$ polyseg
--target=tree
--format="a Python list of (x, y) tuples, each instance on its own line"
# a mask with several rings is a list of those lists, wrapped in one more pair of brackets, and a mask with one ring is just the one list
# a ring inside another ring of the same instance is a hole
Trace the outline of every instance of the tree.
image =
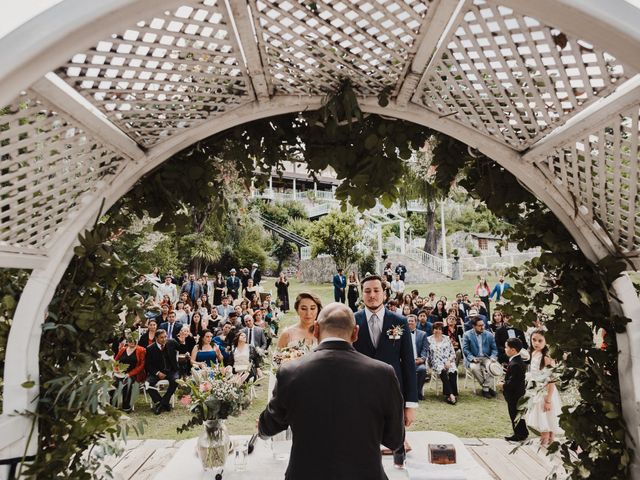
[(320, 220), (314, 223), (309, 232), (313, 257), (324, 253), (332, 256), (337, 268), (347, 268), (349, 264), (357, 261), (360, 255), (357, 249), (357, 245), (362, 239), (362, 234), (360, 229), (356, 222), (355, 216), (351, 211), (344, 212), (332, 211)]

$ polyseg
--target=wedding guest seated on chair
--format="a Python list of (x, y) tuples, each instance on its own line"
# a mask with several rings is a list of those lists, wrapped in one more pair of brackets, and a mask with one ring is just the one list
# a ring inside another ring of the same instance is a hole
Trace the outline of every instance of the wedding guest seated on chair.
[(159, 325), (160, 328), (166, 331), (169, 339), (175, 339), (182, 328), (182, 324), (176, 320), (176, 313), (172, 311), (168, 316), (168, 321)]
[(156, 319), (149, 319), (147, 323), (147, 331), (141, 335), (137, 345), (139, 345), (146, 349), (147, 347), (151, 345), (155, 342), (155, 338), (157, 334), (158, 326)]
[(437, 322), (433, 324), (433, 335), (429, 337), (429, 364), (435, 373), (440, 377), (443, 387), (444, 400), (451, 405), (456, 405), (458, 393), (457, 382), (457, 373), (456, 354), (450, 342), (449, 337), (443, 334), (443, 326), (442, 322)]
[(117, 363), (126, 365), (126, 370), (116, 377), (119, 381), (123, 383), (122, 398), (122, 409), (127, 412), (131, 411), (131, 395), (133, 386), (144, 381), (146, 376), (145, 369), (145, 363), (146, 349), (136, 343), (137, 332), (125, 331), (126, 344), (121, 347), (114, 359)]
[(190, 328), (188, 325), (184, 325), (180, 331), (176, 340), (177, 344), (178, 358), (178, 365), (180, 374), (182, 377), (189, 376), (191, 372), (191, 358), (190, 356), (196, 343), (196, 342), (190, 332)]
[(232, 366), (234, 373), (239, 373), (249, 371), (250, 374), (247, 380), (258, 378), (259, 374), (258, 375), (261, 358), (260, 354), (256, 348), (247, 342), (247, 336), (244, 330), (235, 336), (231, 353), (227, 365)]
[(229, 358), (232, 343), (234, 336), (234, 332), (235, 326), (231, 323), (225, 323), (222, 327), (220, 333), (213, 338), (214, 343), (218, 346), (222, 354), (224, 363), (227, 363)]
[[(154, 413), (158, 415), (163, 411), (171, 411), (170, 401), (177, 387), (176, 381), (179, 375), (177, 360), (177, 345), (175, 340), (168, 339), (166, 331), (159, 329), (156, 334), (156, 341), (147, 348), (145, 362), (145, 369), (147, 373), (147, 391), (154, 403), (153, 408)], [(161, 380), (167, 380), (169, 384), (167, 391), (161, 396), (156, 385)]]
[(465, 359), (465, 367), (470, 369), (472, 373), (482, 388), (482, 393), (485, 398), (491, 398), (496, 396), (496, 391), (490, 388), (492, 376), (488, 370), (488, 366), (491, 361), (497, 361), (497, 357), (498, 353), (496, 343), (493, 335), (485, 330), (485, 323), (483, 319), (477, 316), (472, 319), (473, 325), (473, 329), (466, 332), (463, 338), (463, 348)]
[(193, 349), (191, 355), (191, 360), (192, 366), (200, 368), (208, 368), (223, 362), (223, 356), (219, 347), (213, 340), (214, 335), (211, 331), (207, 330), (201, 334), (197, 345)]
[(427, 334), (423, 331), (417, 329), (417, 319), (415, 315), (411, 314), (407, 316), (407, 322), (412, 338), (414, 349), (414, 354), (416, 365), (416, 370), (418, 394), (418, 400), (424, 400), (423, 391), (423, 387), (427, 377), (427, 360), (429, 349), (429, 342), (427, 338)]
[(254, 317), (248, 314), (245, 318), (245, 328), (241, 329), (240, 332), (244, 332), (247, 338), (246, 339), (247, 343), (263, 351), (267, 349), (267, 340), (263, 329), (260, 327), (254, 325)]

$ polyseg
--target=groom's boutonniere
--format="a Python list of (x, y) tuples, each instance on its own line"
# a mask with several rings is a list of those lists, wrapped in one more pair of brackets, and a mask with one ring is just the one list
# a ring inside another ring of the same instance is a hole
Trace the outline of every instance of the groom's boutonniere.
[(386, 331), (387, 335), (390, 340), (399, 340), (404, 332), (403, 331), (403, 326), (401, 325), (394, 325), (393, 327)]

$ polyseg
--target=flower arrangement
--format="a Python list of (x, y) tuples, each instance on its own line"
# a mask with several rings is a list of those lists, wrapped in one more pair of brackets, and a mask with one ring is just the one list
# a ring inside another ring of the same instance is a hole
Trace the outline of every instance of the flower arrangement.
[(186, 423), (177, 429), (179, 433), (186, 431), (209, 420), (216, 420), (225, 419), (231, 416), (237, 416), (251, 404), (250, 387), (245, 381), (249, 375), (249, 371), (233, 375), (230, 368), (214, 368), (212, 369), (195, 369), (189, 379), (178, 382), (182, 395), (180, 402), (184, 405), (189, 407), (194, 416)]
[(302, 340), (295, 345), (284, 347), (275, 351), (272, 358), (272, 364), (274, 372), (277, 372), (284, 363), (301, 358), (310, 351), (309, 346)]
[(392, 328), (388, 329), (386, 333), (389, 339), (394, 340), (399, 340), (403, 334), (404, 333), (403, 326), (401, 325), (394, 325)]

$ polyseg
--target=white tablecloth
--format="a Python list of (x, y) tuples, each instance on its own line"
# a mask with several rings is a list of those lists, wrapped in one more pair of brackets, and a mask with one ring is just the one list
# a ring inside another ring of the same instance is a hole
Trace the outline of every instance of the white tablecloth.
[[(407, 456), (407, 470), (399, 470), (393, 467), (391, 456), (383, 456), (383, 465), (390, 480), (492, 480), (491, 476), (479, 465), (457, 437), (445, 432), (422, 431), (420, 432), (408, 432), (407, 438), (413, 449)], [(233, 454), (229, 456), (222, 480), (283, 480), (288, 460), (275, 460), (269, 442), (258, 439), (254, 452), (248, 456), (247, 463), (244, 471), (239, 472), (235, 470)], [(199, 480), (213, 480), (212, 474), (204, 473), (195, 452), (196, 438), (185, 442), (161, 472), (156, 476), (154, 480), (176, 480), (180, 479)], [(428, 463), (428, 443), (449, 443), (455, 445), (458, 463), (454, 465), (433, 465)], [(232, 436), (232, 440), (241, 439), (248, 440), (250, 436)]]

